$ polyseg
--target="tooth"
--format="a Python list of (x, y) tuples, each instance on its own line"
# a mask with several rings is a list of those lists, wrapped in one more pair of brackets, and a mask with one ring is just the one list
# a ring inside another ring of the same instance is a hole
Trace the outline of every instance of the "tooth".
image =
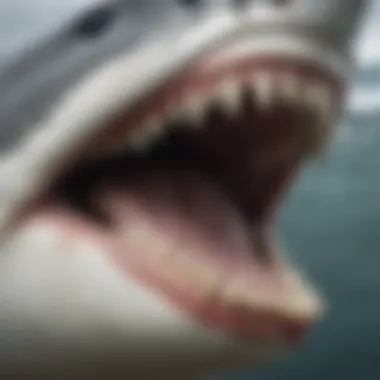
[(295, 318), (307, 322), (320, 317), (324, 308), (323, 300), (303, 281), (293, 273), (285, 275), (285, 286), (289, 289), (288, 297), (284, 298), (284, 294), (261, 295), (257, 292), (253, 292), (249, 291), (251, 284), (245, 282), (241, 279), (237, 279), (227, 284), (223, 291), (224, 300), (231, 304), (243, 306), (251, 308), (255, 312), (264, 312), (273, 313), (291, 318)]
[(325, 308), (325, 303), (322, 297), (310, 286), (308, 282), (297, 273), (288, 268), (287, 273), (284, 273), (284, 278), (286, 283), (293, 291), (293, 296), (292, 298), (293, 302), (288, 304), (284, 303), (284, 308), (289, 305), (289, 314), (293, 312), (306, 319), (318, 318), (322, 315)]
[(240, 279), (236, 279), (227, 283), (225, 288), (223, 290), (223, 299), (228, 302), (232, 304), (240, 305), (244, 305), (250, 303), (251, 303), (256, 310), (265, 309), (266, 305), (265, 304), (268, 300), (261, 299), (257, 291), (255, 294), (248, 291), (250, 285), (244, 281)]
[(168, 117), (168, 122), (175, 122), (179, 120), (180, 120), (182, 110), (180, 105), (176, 103), (174, 104), (172, 104), (167, 107), (167, 111), (166, 113)]
[(255, 96), (257, 100), (259, 106), (266, 109), (270, 106), (273, 100), (274, 94), (274, 81), (271, 73), (261, 72), (254, 77), (252, 81), (252, 89)]
[(222, 103), (224, 109), (231, 115), (235, 115), (238, 113), (241, 102), (241, 92), (240, 87), (238, 83), (233, 81), (225, 83), (218, 89), (217, 93), (217, 97)]
[(219, 273), (215, 270), (210, 265), (204, 264), (200, 261), (198, 261), (192, 257), (191, 252), (189, 253), (182, 251), (184, 252), (178, 252), (175, 258), (175, 265), (179, 267), (183, 273), (189, 275), (189, 280), (195, 282), (203, 287), (202, 291), (207, 295), (211, 295), (216, 293), (220, 287), (221, 281), (221, 277)]
[(163, 131), (164, 121), (157, 116), (152, 116), (145, 122), (143, 127), (139, 128), (139, 131), (135, 132), (135, 134), (130, 137), (127, 137), (128, 141), (128, 145), (137, 150), (146, 150), (158, 136), (161, 136)]
[(332, 103), (332, 95), (328, 86), (320, 84), (310, 84), (305, 90), (305, 100), (308, 106), (312, 108), (316, 112), (317, 122), (316, 129), (317, 127), (317, 136), (315, 148), (315, 152), (319, 152), (320, 149), (324, 144), (329, 136), (330, 136), (332, 120), (332, 111), (331, 107)]
[(121, 237), (127, 244), (131, 246), (145, 251), (150, 254), (156, 258), (161, 258), (169, 255), (173, 250), (173, 248), (167, 239), (166, 239), (157, 232), (153, 230), (148, 226), (142, 222), (135, 221), (133, 226), (127, 226), (119, 232)]
[(104, 157), (105, 154), (114, 155), (118, 155), (125, 151), (126, 145), (124, 141), (122, 141), (118, 140), (118, 141), (101, 148), (95, 151), (90, 153), (92, 157), (96, 158), (100, 158)]
[(305, 97), (308, 104), (316, 109), (320, 118), (322, 122), (326, 122), (330, 116), (331, 108), (331, 101), (332, 101), (330, 92), (328, 86), (319, 85), (310, 85), (306, 88), (306, 92)]
[(207, 109), (209, 105), (209, 101), (207, 101), (205, 96), (199, 95), (193, 95), (185, 100), (184, 111), (184, 117), (191, 122), (192, 126), (197, 127), (201, 127), (206, 114)]
[(282, 94), (284, 98), (288, 100), (293, 101), (297, 100), (299, 94), (299, 90), (297, 84), (296, 78), (293, 75), (289, 74), (283, 76), (280, 81), (280, 89)]
[(144, 134), (138, 134), (140, 135), (135, 135), (129, 138), (128, 145), (133, 149), (141, 152), (146, 151), (149, 147), (149, 142), (147, 138)]

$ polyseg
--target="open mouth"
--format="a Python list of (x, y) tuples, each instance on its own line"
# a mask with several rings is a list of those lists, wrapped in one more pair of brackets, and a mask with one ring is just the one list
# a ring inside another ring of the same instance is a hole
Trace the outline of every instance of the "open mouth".
[(135, 277), (198, 322), (246, 339), (291, 343), (296, 342), (321, 312), (320, 300), (290, 265), (285, 263), (275, 243), (273, 227), (275, 212), (291, 180), (304, 161), (322, 147), (330, 132), (333, 115), (336, 111), (340, 92), (338, 81), (325, 70), (310, 63), (268, 57), (264, 59), (238, 59), (231, 63), (207, 65), (203, 62), (171, 80), (133, 108), (120, 115), (84, 148), (82, 157), (53, 187), (35, 208), (44, 220), (70, 232), (72, 236), (85, 234), (107, 250), (114, 264), (123, 272)]

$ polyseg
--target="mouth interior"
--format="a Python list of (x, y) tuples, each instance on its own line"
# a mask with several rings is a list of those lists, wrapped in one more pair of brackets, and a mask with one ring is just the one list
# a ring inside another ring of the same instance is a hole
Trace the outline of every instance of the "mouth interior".
[[(230, 114), (218, 103), (209, 105), (201, 121), (183, 120), (170, 122), (162, 127), (162, 135), (144, 146), (127, 148), (125, 152), (97, 159), (77, 170), (67, 181), (62, 194), (74, 209), (106, 228), (120, 228), (134, 222), (131, 213), (135, 212), (139, 217), (148, 216), (156, 220), (152, 224), (162, 225), (165, 220), (172, 224), (166, 232), (170, 234), (176, 224), (182, 224), (183, 234), (196, 230), (219, 252), (226, 251), (228, 255), (245, 251), (252, 258), (257, 258), (269, 265), (271, 256), (269, 236), (265, 233), (271, 225), (274, 211), (287, 187), (288, 181), (299, 166), (305, 153), (309, 131), (305, 129), (300, 131), (302, 120), (307, 115), (294, 115), (295, 111), (284, 106), (265, 111), (257, 109), (251, 95), (243, 88), (239, 96), (239, 108), (236, 113)], [(238, 235), (242, 246), (233, 246)], [(293, 123), (288, 119), (295, 116), (299, 118)]]
[[(155, 208), (149, 211), (168, 217), (170, 213), (183, 214), (187, 219), (194, 217), (194, 228), (206, 230), (205, 219), (213, 219), (225, 225), (226, 230), (216, 234), (222, 236), (239, 220), (241, 230), (249, 241), (251, 256), (270, 262), (271, 253), (269, 235), (275, 211), (288, 186), (289, 181), (305, 159), (320, 142), (321, 130), (326, 127), (321, 120), (317, 100), (315, 107), (297, 102), (296, 96), (302, 99), (302, 89), (294, 98), (281, 94), (281, 83), (265, 74), (261, 76), (263, 84), (267, 86), (267, 100), (257, 89), (261, 82), (252, 84), (243, 79), (236, 79), (235, 86), (223, 96), (217, 82), (209, 89), (197, 92), (193, 90), (183, 96), (183, 103), (177, 106), (174, 116), (167, 112), (155, 119), (155, 134), (149, 137), (149, 127), (136, 128), (135, 133), (123, 137), (121, 147), (77, 168), (61, 186), (61, 197), (69, 202), (72, 208), (91, 219), (95, 223), (111, 228), (118, 224), (132, 223), (117, 212), (114, 214), (114, 204), (140, 202), (145, 211), (154, 204)], [(197, 211), (200, 215), (189, 216)]]
[[(321, 106), (323, 98), (316, 88), (329, 92), (331, 88), (327, 80), (318, 80), (302, 73), (300, 68), (282, 70), (255, 70), (227, 81), (216, 78), (207, 82), (205, 74), (188, 79), (179, 92), (171, 93), (162, 89), (152, 98), (155, 104), (161, 97), (163, 106), (154, 109), (144, 106), (144, 122), (138, 123), (134, 129), (123, 119), (123, 135), (113, 139), (112, 144), (101, 144), (102, 154), (79, 165), (60, 181), (51, 195), (53, 203), (64, 205), (67, 214), (100, 240), (106, 237), (118, 252), (118, 260), (125, 263), (132, 255), (148, 257), (154, 264), (154, 275), (161, 271), (159, 283), (178, 292), (185, 281), (188, 294), (188, 288), (206, 289), (205, 281), (199, 281), (201, 272), (209, 280), (215, 277), (221, 284), (244, 283), (230, 300), (251, 305), (255, 311), (267, 308), (271, 314), (278, 304), (277, 315), (304, 322), (314, 318), (315, 310), (305, 304), (298, 309), (290, 302), (296, 291), (285, 285), (282, 266), (272, 237), (274, 215), (291, 179), (302, 163), (320, 144), (326, 133), (326, 107)], [(228, 288), (219, 286), (217, 299), (227, 299)], [(171, 278), (177, 270), (177, 278)], [(172, 268), (169, 275), (166, 267)]]

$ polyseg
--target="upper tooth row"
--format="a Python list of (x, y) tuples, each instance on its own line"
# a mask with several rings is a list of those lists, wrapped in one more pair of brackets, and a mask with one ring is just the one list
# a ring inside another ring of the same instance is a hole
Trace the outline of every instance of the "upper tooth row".
[[(127, 145), (134, 148), (146, 148), (164, 132), (164, 128), (171, 122), (177, 120), (188, 121), (187, 125), (200, 128), (211, 104), (218, 104), (230, 115), (237, 114), (242, 104), (242, 82), (235, 78), (227, 80), (215, 88), (206, 92), (194, 93), (183, 99), (182, 103), (169, 106), (165, 111), (155, 115), (149, 115), (143, 123), (143, 127), (136, 128), (134, 133), (127, 136)], [(329, 124), (332, 114), (332, 94), (330, 86), (326, 84), (299, 79), (295, 76), (290, 74), (281, 77), (275, 76), (268, 72), (255, 73), (248, 86), (258, 107), (264, 111), (280, 101), (292, 102), (315, 111), (321, 125)], [(245, 82), (244, 87), (248, 87)]]

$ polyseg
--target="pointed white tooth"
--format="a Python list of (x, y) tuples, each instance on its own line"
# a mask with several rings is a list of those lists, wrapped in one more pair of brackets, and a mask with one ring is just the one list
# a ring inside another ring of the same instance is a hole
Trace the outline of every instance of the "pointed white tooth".
[(223, 292), (223, 299), (228, 303), (234, 305), (244, 305), (251, 308), (256, 311), (271, 311), (276, 308), (276, 299), (273, 297), (270, 298), (269, 296), (259, 292), (251, 292), (251, 286), (248, 282), (241, 279), (235, 279), (227, 282), (222, 290)]
[(150, 116), (144, 124), (144, 126), (140, 128), (135, 134), (130, 137), (127, 137), (128, 145), (134, 149), (141, 151), (148, 149), (153, 142), (160, 136), (164, 134), (163, 128), (164, 122), (160, 117), (156, 116)]
[(145, 134), (138, 134), (134, 135), (128, 139), (128, 146), (134, 150), (142, 152), (147, 150), (149, 147), (149, 140)]
[(330, 116), (331, 110), (332, 97), (328, 85), (325, 86), (321, 84), (311, 84), (306, 87), (305, 92), (305, 99), (308, 105), (312, 106), (313, 108), (317, 110), (319, 116), (322, 122), (327, 122)]
[(183, 250), (177, 253), (173, 258), (172, 266), (178, 267), (189, 280), (193, 281), (202, 286), (202, 290), (205, 295), (212, 295), (217, 293), (221, 286), (222, 281), (221, 274), (216, 270), (215, 270), (211, 264), (209, 265), (203, 263), (194, 258), (192, 252), (188, 252)]
[(238, 113), (241, 103), (241, 90), (238, 82), (232, 80), (228, 82), (220, 86), (220, 87), (217, 91), (217, 97), (221, 102), (224, 110), (225, 110), (231, 115), (235, 115)]
[(274, 83), (274, 79), (270, 73), (264, 72), (260, 72), (255, 75), (252, 81), (252, 89), (258, 105), (262, 108), (265, 109), (269, 108), (274, 98), (274, 92), (275, 88)]
[(305, 319), (311, 319), (320, 318), (326, 309), (326, 303), (323, 296), (318, 293), (309, 283), (305, 278), (295, 271), (288, 268), (287, 273), (284, 273), (284, 277), (287, 286), (289, 286), (292, 290), (293, 298), (293, 302), (288, 304), (290, 308), (289, 312), (293, 311)]
[(91, 157), (98, 158), (104, 157), (104, 155), (118, 155), (125, 151), (126, 146), (125, 141), (121, 140), (117, 141), (103, 149), (100, 149), (91, 154)]
[(333, 123), (332, 102), (332, 94), (329, 87), (327, 85), (319, 84), (309, 84), (305, 90), (305, 97), (306, 105), (312, 109), (316, 114), (316, 123), (317, 132), (315, 144), (315, 152), (319, 153), (321, 149), (325, 144), (332, 131), (331, 127)]
[(164, 120), (161, 118), (157, 116), (151, 116), (146, 122), (144, 128), (144, 130), (146, 130), (147, 135), (152, 137), (155, 138), (160, 135), (164, 132)]
[(207, 110), (209, 105), (209, 101), (205, 95), (201, 95), (193, 95), (185, 100), (184, 111), (184, 118), (191, 122), (192, 127), (202, 127), (202, 123), (206, 115)]
[(160, 259), (170, 255), (173, 250), (173, 245), (163, 236), (158, 232), (143, 222), (135, 220), (134, 224), (125, 226), (125, 228), (121, 228), (119, 232), (122, 239), (129, 245), (136, 248), (147, 252), (151, 254), (151, 257), (155, 257), (156, 259)]
[(280, 90), (283, 97), (287, 100), (292, 102), (297, 100), (299, 97), (300, 93), (298, 84), (295, 76), (290, 74), (288, 74), (283, 76), (280, 80)]
[(175, 122), (181, 119), (181, 115), (183, 112), (183, 111), (180, 105), (176, 103), (168, 106), (167, 109), (166, 113), (168, 118), (168, 122)]
[(252, 285), (245, 281), (236, 279), (235, 281), (228, 282), (223, 290), (224, 300), (231, 304), (240, 305), (250, 308), (256, 312), (265, 312), (274, 313), (292, 318), (296, 318), (307, 322), (319, 318), (323, 312), (324, 308), (324, 303), (322, 298), (309, 286), (304, 282), (300, 282), (298, 277), (287, 278), (284, 286), (287, 286), (288, 298), (275, 293), (270, 294), (250, 291)]

